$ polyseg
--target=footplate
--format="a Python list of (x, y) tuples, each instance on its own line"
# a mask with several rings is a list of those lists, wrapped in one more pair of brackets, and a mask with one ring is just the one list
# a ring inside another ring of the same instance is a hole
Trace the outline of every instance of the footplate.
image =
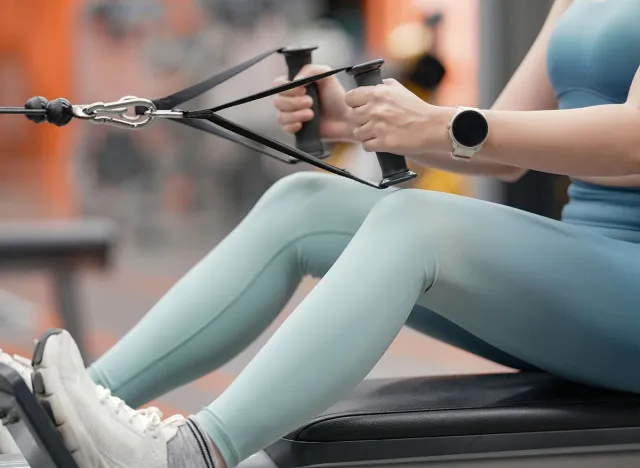
[(22, 455), (4, 455), (0, 454), (0, 468), (30, 468), (29, 464), (26, 461)]
[(68, 451), (50, 419), (40, 406), (20, 375), (7, 365), (0, 363), (0, 417), (21, 450), (23, 457), (12, 455), (0, 455), (0, 468), (15, 468), (22, 467), (45, 468), (77, 468), (76, 464)]

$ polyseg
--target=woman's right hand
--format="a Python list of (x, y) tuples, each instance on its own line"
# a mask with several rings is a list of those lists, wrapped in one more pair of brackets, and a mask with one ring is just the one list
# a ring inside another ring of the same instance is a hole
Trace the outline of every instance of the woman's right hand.
[[(350, 109), (345, 102), (346, 91), (335, 76), (332, 76), (317, 82), (320, 102), (320, 135), (322, 139), (343, 141), (353, 139), (353, 128), (349, 122)], [(311, 120), (314, 116), (311, 98), (307, 95), (305, 87), (299, 87), (276, 95), (274, 102), (278, 112), (277, 116), (284, 132), (294, 134), (302, 128), (303, 123)], [(319, 65), (308, 65), (301, 70), (296, 79), (308, 77), (330, 71), (331, 67)], [(274, 82), (274, 86), (282, 85), (290, 81), (284, 76), (277, 78)]]

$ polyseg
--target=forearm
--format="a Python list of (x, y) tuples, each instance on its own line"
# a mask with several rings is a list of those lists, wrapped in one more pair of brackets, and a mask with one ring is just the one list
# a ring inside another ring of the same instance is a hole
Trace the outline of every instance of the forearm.
[[(469, 171), (479, 168), (499, 170), (500, 166), (514, 167), (576, 177), (601, 177), (640, 174), (640, 108), (630, 104), (618, 104), (567, 110), (539, 111), (509, 111), (490, 110), (485, 113), (489, 123), (489, 136), (482, 150), (475, 155), (472, 163), (453, 161), (451, 168), (469, 164)], [(431, 147), (442, 154), (452, 145), (446, 126), (454, 112), (452, 108), (440, 108), (432, 126)], [(433, 164), (432, 152), (415, 158), (429, 165)]]
[[(546, 73), (546, 68), (540, 65), (543, 60), (548, 32), (546, 27), (542, 32), (538, 40), (493, 105), (491, 111), (533, 111), (551, 109), (557, 109), (557, 103)], [(439, 136), (444, 136), (446, 140), (444, 150), (438, 151), (432, 150), (411, 158), (416, 162), (443, 170), (464, 174), (476, 175), (497, 178), (506, 182), (512, 182), (518, 180), (528, 169), (514, 166), (501, 162), (496, 162), (475, 157), (472, 161), (462, 161), (456, 160), (451, 157), (452, 144), (446, 131), (447, 119), (453, 115), (453, 110), (449, 108), (442, 111), (443, 120), (440, 124)], [(555, 16), (560, 14), (556, 11)]]
[(591, 177), (622, 176), (640, 173), (640, 109), (630, 104), (619, 104), (568, 110), (527, 112), (487, 111), (490, 135), (484, 147), (477, 155), (478, 161), (497, 164), (501, 164), (576, 177)]
[(505, 182), (512, 182), (520, 178), (525, 171), (521, 168), (510, 166), (503, 164), (486, 161), (459, 161), (452, 158), (450, 152), (429, 152), (416, 156), (412, 156), (411, 159), (421, 165), (445, 171), (466, 175), (472, 175), (497, 178)]

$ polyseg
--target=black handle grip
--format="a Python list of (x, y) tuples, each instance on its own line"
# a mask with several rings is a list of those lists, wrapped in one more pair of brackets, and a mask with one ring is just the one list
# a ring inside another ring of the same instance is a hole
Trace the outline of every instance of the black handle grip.
[[(408, 169), (405, 158), (402, 156), (385, 152), (377, 152), (377, 157), (382, 173), (383, 178), (379, 185), (382, 187), (388, 187), (415, 178), (416, 174)], [(346, 72), (354, 78), (358, 87), (365, 86), (375, 86), (383, 83), (381, 69), (384, 60), (380, 59), (352, 67)]]
[[(312, 108), (314, 115), (312, 120), (304, 123), (300, 131), (296, 132), (296, 147), (303, 151), (319, 158), (324, 158), (328, 155), (320, 138), (320, 108), (318, 88), (316, 82), (307, 86), (307, 94), (312, 98), (313, 102)], [(288, 79), (293, 80), (303, 67), (312, 63), (312, 52), (317, 49), (317, 46), (301, 46), (297, 47), (286, 47), (279, 52), (284, 55), (288, 68)]]

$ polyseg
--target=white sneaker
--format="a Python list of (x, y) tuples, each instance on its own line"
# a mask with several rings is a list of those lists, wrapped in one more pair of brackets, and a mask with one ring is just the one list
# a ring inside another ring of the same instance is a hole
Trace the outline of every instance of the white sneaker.
[(167, 468), (167, 444), (176, 434), (179, 426), (185, 423), (185, 418), (177, 415), (162, 422), (162, 413), (156, 408), (135, 411), (121, 400), (111, 395), (108, 390), (95, 384), (87, 373), (78, 348), (68, 332), (61, 330), (51, 330), (44, 335), (36, 346), (33, 363), (35, 368), (33, 386), (36, 397), (44, 409), (48, 412), (79, 468)]
[[(7, 365), (17, 372), (24, 380), (30, 390), (32, 390), (32, 378), (33, 370), (30, 360), (24, 357), (16, 355), (11, 356), (0, 349), (0, 362)], [(21, 452), (7, 428), (0, 421), (0, 454), (20, 454)]]

